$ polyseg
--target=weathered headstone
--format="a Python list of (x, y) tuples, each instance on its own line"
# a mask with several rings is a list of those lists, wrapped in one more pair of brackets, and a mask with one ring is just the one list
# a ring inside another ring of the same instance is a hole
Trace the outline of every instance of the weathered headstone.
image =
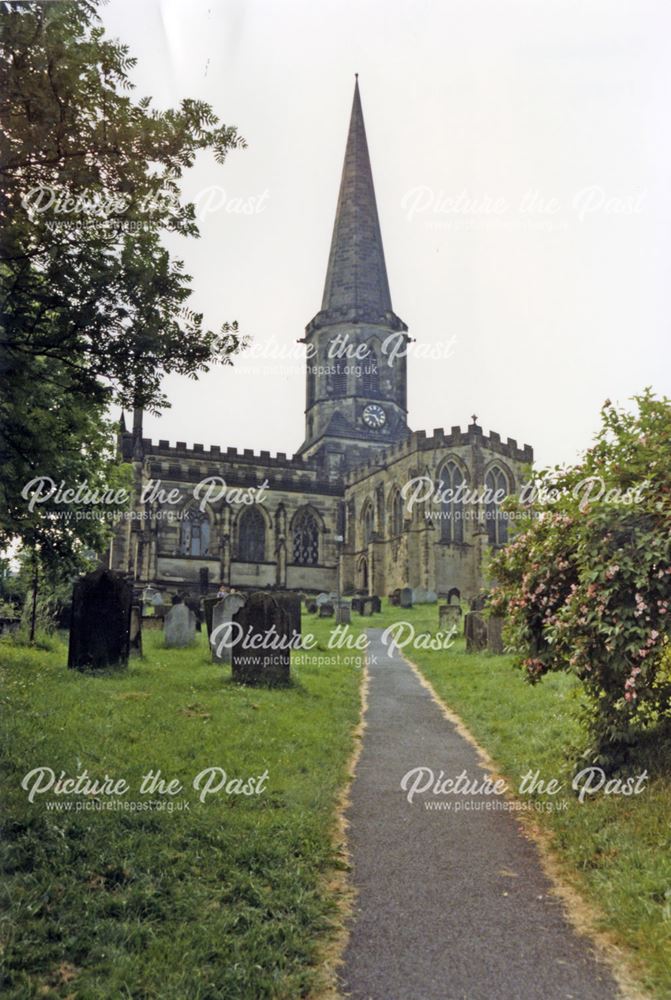
[(373, 613), (373, 607), (370, 598), (364, 598), (362, 602), (361, 611), (361, 615), (367, 617), (371, 616)]
[[(291, 622), (292, 634), (297, 641), (302, 633), (301, 612), (301, 600), (300, 595), (289, 591), (274, 591), (273, 596), (284, 609), (288, 612)], [(298, 649), (298, 640), (293, 647)]]
[(335, 620), (336, 624), (351, 624), (351, 607), (349, 602), (345, 601), (341, 601), (335, 608)]
[(400, 606), (400, 598), (401, 592), (400, 588), (396, 588), (389, 596), (390, 604), (393, 606)]
[(129, 651), (131, 656), (142, 656), (142, 620), (141, 609), (139, 605), (132, 605), (131, 609), (129, 639)]
[(334, 605), (329, 601), (323, 602), (318, 606), (319, 613), (319, 617), (323, 618), (328, 617), (333, 617), (334, 613)]
[(209, 641), (213, 662), (230, 665), (232, 656), (231, 652), (234, 638), (233, 629), (226, 626), (234, 620), (237, 613), (246, 601), (241, 594), (230, 594), (217, 601), (212, 610), (212, 623)]
[(362, 611), (362, 613), (367, 615), (379, 613), (381, 612), (381, 600), (379, 596), (375, 595), (372, 595), (364, 599), (364, 606), (370, 609), (366, 611)]
[(408, 587), (401, 588), (400, 597), (400, 606), (403, 608), (409, 608), (413, 606), (413, 593), (412, 589)]
[(437, 592), (430, 590), (426, 590), (425, 602), (430, 604), (437, 603), (438, 597)]
[(461, 621), (462, 611), (460, 606), (456, 604), (439, 605), (439, 625), (440, 629), (450, 630), (455, 627), (458, 629)]
[(363, 608), (364, 598), (357, 597), (352, 598), (351, 605), (351, 611), (361, 614)]
[(316, 602), (318, 606), (320, 606), (325, 603), (330, 603), (331, 599), (329, 594), (322, 592), (316, 598)]
[(133, 588), (123, 575), (101, 568), (80, 578), (74, 585), (69, 645), (68, 667), (81, 670), (94, 669), (94, 670), (127, 665), (129, 655), (130, 623)]
[(196, 616), (184, 603), (175, 604), (168, 612), (164, 620), (164, 640), (167, 648), (180, 648), (187, 647), (193, 644), (195, 640)]
[(487, 649), (487, 623), (481, 613), (471, 611), (465, 617), (465, 625), (466, 647), (466, 652), (479, 652)]
[(487, 619), (487, 647), (490, 652), (499, 655), (503, 654), (504, 648), (502, 632), (503, 624), (503, 618), (492, 616)]
[[(236, 621), (241, 626), (243, 638), (234, 645), (232, 651), (232, 678), (241, 683), (253, 685), (264, 684), (271, 686), (289, 683), (290, 677), (290, 648), (292, 625), (289, 612), (268, 592), (254, 592), (246, 596), (245, 605), (236, 613)], [(252, 639), (262, 637), (258, 645)]]
[(306, 603), (306, 611), (311, 614), (316, 614), (318, 610), (318, 606), (316, 600), (307, 600)]
[(427, 596), (428, 592), (425, 588), (419, 587), (413, 589), (412, 594), (413, 604), (418, 604), (427, 603)]

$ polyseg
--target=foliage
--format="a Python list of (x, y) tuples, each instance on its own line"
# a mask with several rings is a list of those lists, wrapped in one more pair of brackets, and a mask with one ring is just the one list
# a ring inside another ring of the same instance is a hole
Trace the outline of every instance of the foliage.
[(221, 164), (229, 150), (245, 145), (234, 127), (220, 124), (211, 108), (201, 101), (183, 100), (177, 109), (156, 110), (147, 97), (133, 103), (129, 74), (135, 64), (126, 47), (105, 37), (93, 3), (83, 0), (62, 3), (3, 3), (0, 43), (0, 113), (5, 135), (0, 172), (2, 187), (0, 206), (1, 244), (0, 409), (0, 546), (18, 538), (38, 557), (41, 567), (67, 574), (86, 548), (101, 548), (108, 527), (103, 520), (66, 524), (55, 501), (28, 513), (22, 490), (35, 476), (48, 475), (57, 483), (113, 486), (121, 473), (115, 470), (112, 427), (104, 418), (111, 402), (154, 410), (169, 404), (159, 388), (166, 373), (177, 372), (194, 378), (212, 362), (227, 363), (242, 345), (235, 325), (224, 324), (218, 334), (204, 328), (202, 316), (189, 309), (190, 278), (162, 245), (163, 232), (198, 237), (193, 205), (180, 203), (180, 178), (199, 152), (209, 150)]
[(592, 446), (574, 467), (541, 471), (513, 507), (519, 530), (513, 541), (492, 560), (492, 570), (498, 585), (491, 605), (496, 612), (509, 615), (509, 638), (521, 654), (529, 680), (536, 681), (549, 671), (570, 670), (582, 681), (590, 698), (590, 721), (597, 754), (618, 763), (618, 752), (634, 739), (643, 719), (654, 722), (670, 711), (671, 685), (660, 672), (671, 624), (671, 403), (648, 392), (635, 398), (635, 411), (628, 411), (606, 402), (602, 411), (602, 425)]

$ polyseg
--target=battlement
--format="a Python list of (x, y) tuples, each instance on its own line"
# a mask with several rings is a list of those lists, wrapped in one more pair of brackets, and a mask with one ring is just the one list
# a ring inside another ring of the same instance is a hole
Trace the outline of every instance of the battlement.
[(201, 458), (222, 459), (239, 463), (260, 465), (270, 468), (274, 467), (283, 468), (299, 466), (302, 471), (317, 471), (317, 464), (298, 454), (289, 458), (286, 453), (278, 453), (273, 456), (268, 450), (255, 451), (251, 449), (238, 449), (234, 447), (223, 448), (217, 444), (207, 447), (200, 443), (195, 443), (190, 446), (181, 440), (173, 444), (169, 440), (161, 439), (157, 442), (142, 438), (143, 454), (159, 457)]
[(529, 464), (533, 463), (533, 448), (527, 444), (520, 448), (516, 440), (508, 437), (504, 444), (499, 433), (492, 431), (487, 435), (479, 425), (471, 423), (465, 431), (459, 426), (452, 426), (448, 433), (442, 428), (435, 428), (430, 436), (423, 430), (412, 432), (408, 437), (384, 450), (365, 463), (357, 466), (346, 474), (344, 483), (348, 486), (361, 481), (380, 469), (391, 465), (416, 451), (425, 451), (472, 445), (485, 449), (520, 463)]

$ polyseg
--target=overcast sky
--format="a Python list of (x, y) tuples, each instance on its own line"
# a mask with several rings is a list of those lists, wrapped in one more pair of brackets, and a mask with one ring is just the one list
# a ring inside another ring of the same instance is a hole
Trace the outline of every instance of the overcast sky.
[(394, 309), (409, 326), (417, 356), (409, 358), (409, 424), (413, 430), (466, 425), (474, 412), (483, 427), (534, 445), (539, 464), (570, 461), (591, 441), (604, 399), (624, 401), (647, 385), (671, 396), (669, 269), (671, 261), (671, 145), (668, 104), (671, 91), (671, 7), (662, 0), (325, 0), (112, 0), (102, 11), (104, 24), (137, 55), (136, 92), (167, 108), (185, 97), (206, 99), (225, 123), (237, 125), (250, 147), (232, 154), (222, 168), (205, 154), (185, 179), (184, 191), (202, 210), (201, 240), (170, 243), (193, 277), (193, 305), (212, 327), (235, 318), (261, 351), (289, 352), (289, 358), (240, 357), (234, 369), (215, 369), (197, 382), (172, 376), (165, 384), (173, 406), (161, 418), (145, 417), (145, 436), (293, 453), (304, 439), (304, 374), (298, 339), (320, 306), (354, 82), (358, 70)]

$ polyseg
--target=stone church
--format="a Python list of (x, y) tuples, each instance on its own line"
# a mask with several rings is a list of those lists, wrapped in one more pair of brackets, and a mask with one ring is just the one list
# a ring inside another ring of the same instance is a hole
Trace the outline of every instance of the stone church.
[[(358, 83), (355, 90), (322, 304), (305, 329), (306, 361), (305, 439), (293, 458), (286, 454), (149, 440), (142, 437), (142, 412), (136, 410), (130, 432), (121, 421), (118, 449), (134, 468), (137, 501), (134, 518), (126, 520), (114, 539), (109, 558), (111, 567), (131, 574), (138, 586), (152, 585), (169, 597), (178, 592), (205, 593), (223, 582), (237, 589), (279, 588), (309, 592), (364, 592), (383, 596), (406, 584), (445, 594), (455, 586), (469, 599), (483, 587), (486, 550), (507, 541), (507, 518), (490, 496), (518, 491), (534, 452), (493, 432), (485, 436), (475, 417), (466, 429), (410, 431), (407, 409), (407, 327), (392, 308)], [(206, 503), (194, 487), (203, 481), (225, 482), (227, 494)], [(180, 499), (169, 506), (147, 493), (146, 485), (158, 481)], [(242, 492), (260, 489), (257, 502), (235, 502)]]

